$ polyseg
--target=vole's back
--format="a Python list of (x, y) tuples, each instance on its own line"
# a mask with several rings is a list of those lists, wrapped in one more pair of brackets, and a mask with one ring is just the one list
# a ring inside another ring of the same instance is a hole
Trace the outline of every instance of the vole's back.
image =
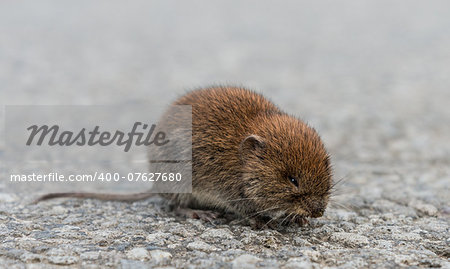
[(230, 198), (229, 191), (236, 188), (236, 184), (240, 184), (241, 165), (238, 152), (241, 141), (251, 133), (250, 128), (255, 118), (263, 114), (275, 114), (282, 113), (276, 106), (261, 95), (249, 90), (241, 88), (222, 87), (197, 90), (193, 91), (183, 96), (173, 104), (178, 105), (192, 105), (192, 169), (193, 193), (191, 197), (194, 204), (215, 206)]

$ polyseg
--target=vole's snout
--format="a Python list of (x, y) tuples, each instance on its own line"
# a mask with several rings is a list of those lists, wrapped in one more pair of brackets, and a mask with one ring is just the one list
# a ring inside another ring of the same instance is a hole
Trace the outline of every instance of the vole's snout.
[(317, 208), (313, 208), (310, 210), (311, 214), (311, 217), (317, 218), (323, 216), (324, 212), (324, 208), (323, 207), (319, 207)]
[(323, 216), (325, 209), (326, 206), (324, 202), (322, 201), (313, 201), (308, 204), (308, 210), (310, 214), (311, 217), (317, 218)]

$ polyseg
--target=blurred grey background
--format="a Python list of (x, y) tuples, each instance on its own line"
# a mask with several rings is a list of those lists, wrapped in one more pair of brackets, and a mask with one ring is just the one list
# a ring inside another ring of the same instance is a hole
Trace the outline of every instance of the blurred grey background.
[[(148, 105), (150, 115), (161, 113), (160, 108), (188, 90), (213, 85), (239, 85), (262, 92), (284, 110), (305, 120), (318, 130), (331, 154), (336, 180), (343, 179), (323, 217), (311, 220), (311, 227), (292, 228), (285, 234), (270, 230), (256, 231), (240, 225), (220, 225), (221, 229), (210, 230), (212, 224), (189, 219), (176, 219), (157, 204), (147, 201), (131, 204), (93, 201), (59, 200), (30, 205), (37, 194), (51, 191), (49, 184), (32, 190), (30, 184), (7, 184), (9, 171), (75, 173), (95, 172), (99, 170), (128, 172), (134, 163), (91, 163), (80, 166), (75, 163), (28, 163), (5, 166), (0, 177), (0, 265), (25, 267), (33, 264), (53, 269), (54, 264), (78, 266), (130, 268), (163, 265), (199, 268), (230, 268), (243, 263), (262, 267), (305, 268), (335, 267), (350, 268), (415, 266), (448, 268), (450, 218), (450, 1), (403, 1), (146, 1), (0, 1), (0, 160), (5, 157), (4, 124), (5, 105), (118, 105), (124, 108), (142, 102)], [(81, 159), (86, 156), (57, 155), (59, 160)], [(16, 152), (27, 160), (30, 152)], [(108, 187), (103, 184), (92, 190), (99, 191)], [(113, 189), (127, 192), (126, 186)]]
[[(15, 104), (83, 104), (132, 104), (139, 101), (147, 102), (149, 106), (168, 103), (189, 89), (220, 84), (244, 86), (263, 93), (286, 111), (302, 118), (318, 129), (333, 156), (337, 177), (349, 177), (359, 169), (377, 170), (379, 165), (407, 171), (421, 167), (428, 173), (440, 173), (447, 181), (450, 150), (450, 29), (449, 2), (444, 1), (150, 1), (45, 1), (3, 1), (0, 5), (0, 73), (2, 105)], [(433, 184), (443, 183), (440, 175)]]

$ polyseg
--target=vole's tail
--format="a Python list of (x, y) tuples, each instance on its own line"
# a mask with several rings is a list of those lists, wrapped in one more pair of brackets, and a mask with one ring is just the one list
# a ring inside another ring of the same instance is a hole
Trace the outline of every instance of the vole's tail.
[(32, 204), (36, 204), (42, 201), (51, 199), (60, 198), (71, 198), (88, 199), (92, 199), (108, 201), (113, 201), (132, 202), (142, 200), (149, 198), (156, 193), (143, 193), (123, 194), (101, 193), (67, 192), (63, 192), (61, 193), (52, 193), (46, 194), (33, 201)]

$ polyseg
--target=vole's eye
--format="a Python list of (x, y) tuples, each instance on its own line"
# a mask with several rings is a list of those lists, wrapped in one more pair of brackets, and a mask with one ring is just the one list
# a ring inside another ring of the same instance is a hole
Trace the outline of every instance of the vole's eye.
[(289, 177), (289, 181), (297, 187), (298, 187), (298, 183), (297, 179), (296, 179), (293, 177)]

